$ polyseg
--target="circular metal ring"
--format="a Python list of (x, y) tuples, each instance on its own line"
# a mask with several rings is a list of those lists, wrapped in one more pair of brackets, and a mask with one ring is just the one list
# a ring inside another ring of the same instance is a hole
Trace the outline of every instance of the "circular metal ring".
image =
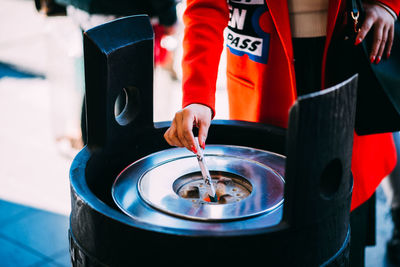
[[(251, 184), (251, 193), (245, 198), (238, 202), (223, 205), (207, 204), (203, 202), (194, 203), (190, 200), (181, 197), (174, 189), (174, 184), (183, 176), (195, 178), (199, 170), (195, 155), (182, 148), (174, 148), (158, 152), (136, 161), (119, 174), (112, 187), (112, 197), (119, 208), (133, 219), (171, 227), (192, 227), (197, 228), (200, 222), (226, 222), (231, 224), (235, 221), (242, 221), (246, 218), (261, 218), (265, 221), (269, 214), (281, 208), (283, 202), (285, 157), (268, 151), (244, 147), (220, 145), (208, 145), (204, 151), (207, 163), (211, 173), (225, 173), (244, 178)], [(275, 220), (266, 220), (275, 223), (280, 222)]]

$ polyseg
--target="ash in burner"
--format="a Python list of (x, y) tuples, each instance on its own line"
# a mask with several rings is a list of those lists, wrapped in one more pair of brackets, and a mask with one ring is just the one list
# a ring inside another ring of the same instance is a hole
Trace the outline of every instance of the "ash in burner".
[(218, 202), (221, 204), (226, 204), (231, 203), (235, 201), (235, 199), (232, 195), (228, 194), (223, 194), (225, 195), (220, 196)]
[(235, 188), (235, 186), (232, 180), (232, 179), (227, 178), (223, 177), (220, 177), (217, 182), (216, 185), (216, 193), (219, 199), (222, 195), (228, 194), (225, 192), (227, 191), (227, 187), (234, 188)]
[(219, 204), (227, 204), (236, 202), (240, 201), (248, 196), (251, 192), (244, 182), (242, 184), (240, 179), (238, 181), (225, 177), (220, 177), (211, 179), (216, 189), (216, 193), (218, 198), (218, 202), (214, 203), (210, 201), (207, 191), (207, 186), (204, 182), (202, 178), (191, 179), (182, 185), (177, 191), (178, 195), (183, 198), (192, 200), (192, 202), (197, 203), (201, 203), (214, 205)]
[(184, 198), (200, 198), (200, 192), (199, 187), (195, 186), (189, 186), (188, 188), (184, 188), (184, 189), (180, 191), (180, 196)]

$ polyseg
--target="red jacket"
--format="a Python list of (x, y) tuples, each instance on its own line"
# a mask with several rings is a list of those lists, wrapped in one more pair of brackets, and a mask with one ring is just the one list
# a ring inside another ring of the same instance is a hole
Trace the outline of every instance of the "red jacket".
[[(287, 4), (287, 1), (269, 0), (229, 0), (229, 4), (224, 0), (188, 0), (184, 16), (185, 30), (183, 63), (183, 107), (193, 103), (199, 103), (207, 105), (215, 111), (215, 91), (218, 67), (224, 39), (224, 29), (229, 25), (225, 32), (228, 49), (227, 56), (227, 78), (230, 118), (235, 119), (267, 123), (282, 127), (287, 127), (289, 109), (297, 98), (296, 91), (292, 42)], [(352, 167), (354, 182), (352, 209), (358, 206), (371, 196), (381, 181), (394, 167), (396, 163), (396, 154), (391, 133), (365, 136), (355, 136), (354, 141)], [(341, 7), (341, 0), (329, 0), (327, 39), (324, 60), (328, 46), (332, 36), (336, 20)], [(400, 0), (383, 0), (382, 2), (390, 7), (398, 14), (400, 7)]]

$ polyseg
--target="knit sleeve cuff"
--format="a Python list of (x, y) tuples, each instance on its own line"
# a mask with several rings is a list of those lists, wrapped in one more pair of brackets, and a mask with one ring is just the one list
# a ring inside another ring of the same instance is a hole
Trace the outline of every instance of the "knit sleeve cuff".
[(393, 17), (396, 22), (397, 19), (397, 13), (396, 15), (395, 11), (385, 4), (381, 2), (377, 1), (376, 3), (383, 8)]
[[(400, 10), (400, 1), (398, 0), (379, 0), (377, 2), (382, 4), (389, 8), (392, 12), (393, 11), (396, 16), (396, 20), (399, 14)], [(390, 12), (389, 10), (388, 12)]]

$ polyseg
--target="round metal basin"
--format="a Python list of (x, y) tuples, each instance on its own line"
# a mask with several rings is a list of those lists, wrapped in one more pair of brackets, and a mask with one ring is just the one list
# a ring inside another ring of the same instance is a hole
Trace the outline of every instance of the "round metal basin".
[(231, 230), (238, 226), (234, 221), (243, 221), (247, 218), (255, 218), (249, 223), (241, 223), (241, 229), (250, 229), (268, 225), (272, 223), (268, 215), (281, 207), (283, 202), (285, 156), (262, 150), (245, 147), (221, 145), (208, 145), (204, 151), (205, 159), (211, 174), (213, 182), (219, 192), (220, 201), (216, 203), (207, 202), (204, 198), (206, 187), (201, 176), (199, 166), (195, 155), (182, 148), (174, 148), (152, 154), (133, 163), (120, 173), (112, 187), (112, 195), (115, 202), (121, 210), (135, 220), (164, 227), (180, 229), (203, 229), (210, 226), (200, 222), (219, 222), (218, 230)]

